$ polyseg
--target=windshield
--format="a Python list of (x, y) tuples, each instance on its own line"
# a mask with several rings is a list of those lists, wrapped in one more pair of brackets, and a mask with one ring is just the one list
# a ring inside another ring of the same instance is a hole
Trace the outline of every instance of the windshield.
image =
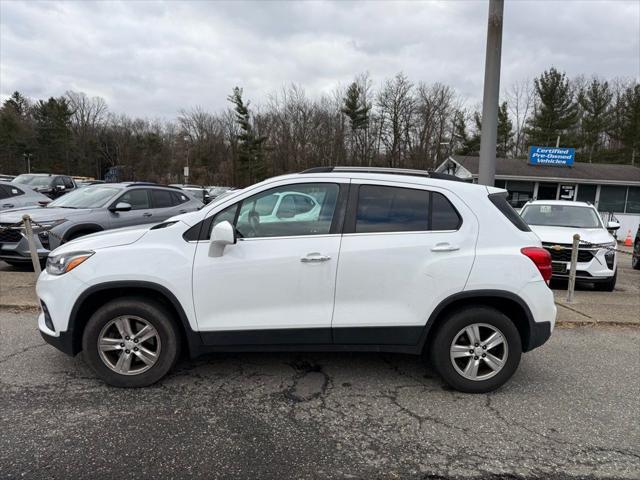
[(50, 186), (53, 177), (38, 175), (23, 174), (16, 177), (13, 182), (33, 187), (37, 187)]
[(599, 216), (594, 209), (588, 207), (561, 205), (550, 205), (529, 205), (524, 208), (521, 214), (522, 218), (530, 225), (567, 227), (582, 228), (601, 228), (602, 226)]
[(103, 206), (118, 192), (122, 190), (118, 188), (105, 186), (87, 186), (87, 187), (71, 192), (63, 196), (48, 204), (46, 208), (55, 207), (78, 208), (98, 208)]

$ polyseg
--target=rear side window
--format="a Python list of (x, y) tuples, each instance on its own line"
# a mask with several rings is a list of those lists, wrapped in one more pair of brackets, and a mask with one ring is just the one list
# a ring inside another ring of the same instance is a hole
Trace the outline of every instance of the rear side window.
[(65, 187), (69, 189), (73, 189), (74, 188), (74, 184), (72, 179), (69, 177), (62, 177), (63, 182)]
[(362, 185), (359, 189), (355, 225), (355, 233), (398, 232), (440, 230), (457, 230), (461, 223), (461, 219), (457, 211), (445, 196), (437, 192), (397, 187)]
[(172, 197), (172, 192), (161, 190), (152, 190), (152, 196), (153, 200), (154, 208), (166, 208), (171, 207), (174, 205)]
[(504, 216), (515, 226), (520, 230), (527, 232), (531, 231), (528, 225), (513, 208), (508, 201), (508, 192), (498, 192), (500, 193), (489, 194), (489, 199)]
[(18, 196), (24, 194), (24, 192), (20, 189), (12, 185), (0, 185), (0, 198), (6, 198)]
[(183, 204), (181, 203), (185, 203), (190, 200), (189, 199), (184, 193), (174, 192), (170, 192), (173, 200), (173, 204), (176, 205)]

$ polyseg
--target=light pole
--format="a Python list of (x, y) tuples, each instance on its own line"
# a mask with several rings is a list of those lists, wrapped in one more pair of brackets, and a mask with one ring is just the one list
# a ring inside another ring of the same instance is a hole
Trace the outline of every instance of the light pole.
[(489, 6), (484, 84), (482, 120), (478, 184), (493, 186), (495, 179), (497, 132), (497, 120), (499, 95), (501, 53), (502, 35), (504, 0), (490, 0)]
[(30, 153), (23, 153), (23, 157), (27, 165), (27, 173), (30, 173), (31, 171), (31, 162), (32, 154)]
[(188, 142), (190, 137), (186, 134), (183, 138), (186, 149), (186, 165), (184, 168), (183, 177), (184, 175), (184, 184), (188, 184), (189, 174), (190, 174), (189, 169), (189, 146)]

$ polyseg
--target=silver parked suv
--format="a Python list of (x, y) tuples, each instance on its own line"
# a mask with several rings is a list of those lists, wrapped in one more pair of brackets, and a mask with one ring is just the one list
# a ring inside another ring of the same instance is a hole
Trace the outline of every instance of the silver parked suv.
[(43, 261), (51, 251), (63, 243), (60, 239), (67, 241), (89, 234), (110, 229), (161, 222), (172, 216), (197, 210), (202, 207), (203, 203), (175, 188), (145, 183), (123, 183), (91, 186), (76, 190), (50, 203), (45, 207), (15, 209), (3, 211), (0, 216), (0, 259), (12, 265), (28, 264), (31, 260), (27, 240), (21, 227), (8, 230), (2, 228), (21, 222), (24, 214), (29, 214), (36, 224), (34, 228), (38, 232), (36, 244), (39, 256)]

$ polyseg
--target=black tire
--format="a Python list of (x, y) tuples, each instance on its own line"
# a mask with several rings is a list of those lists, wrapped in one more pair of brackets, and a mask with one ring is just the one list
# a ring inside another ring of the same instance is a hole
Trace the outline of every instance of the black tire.
[(617, 268), (613, 276), (608, 280), (604, 282), (600, 282), (595, 284), (594, 283), (596, 290), (602, 291), (606, 291), (610, 292), (614, 291), (617, 280)]
[[(83, 332), (82, 343), (84, 358), (100, 379), (112, 386), (121, 387), (143, 387), (151, 385), (161, 379), (174, 365), (180, 355), (180, 335), (167, 310), (160, 304), (146, 298), (136, 297), (126, 297), (111, 301), (99, 308), (90, 318)], [(100, 356), (98, 349), (98, 340), (100, 333), (107, 323), (115, 318), (126, 315), (140, 317), (153, 326), (156, 330), (160, 338), (161, 347), (157, 361), (147, 370), (139, 374), (125, 375), (116, 372), (107, 366)]]
[[(448, 316), (438, 329), (435, 336), (430, 344), (430, 354), (431, 362), (436, 371), (447, 384), (459, 391), (467, 393), (487, 393), (500, 387), (511, 377), (518, 367), (522, 352), (522, 345), (519, 332), (511, 320), (505, 315), (494, 308), (483, 306), (473, 306), (455, 311)], [(456, 370), (450, 357), (450, 348), (455, 338), (461, 330), (468, 326), (479, 323), (487, 324), (498, 329), (503, 335), (506, 340), (508, 352), (504, 366), (492, 377), (485, 380), (472, 380), (464, 377)]]
[(633, 269), (640, 270), (640, 242), (636, 242), (634, 246), (632, 257), (632, 267)]

